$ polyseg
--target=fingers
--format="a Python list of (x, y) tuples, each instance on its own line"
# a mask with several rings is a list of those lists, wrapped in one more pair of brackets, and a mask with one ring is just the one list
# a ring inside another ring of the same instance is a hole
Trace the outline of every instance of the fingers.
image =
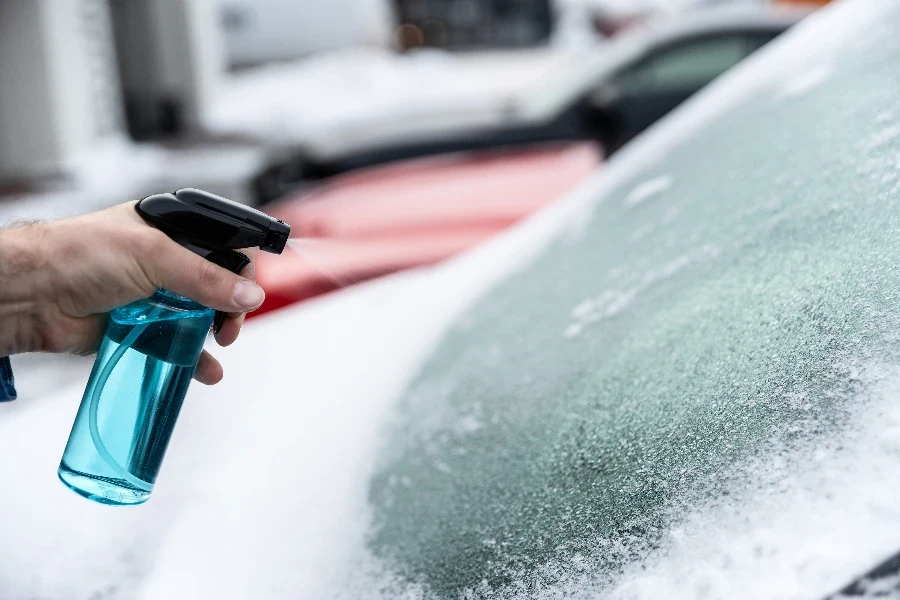
[(255, 282), (255, 257), (258, 249), (254, 247), (242, 249), (240, 251), (250, 258), (250, 263), (241, 271), (240, 275), (250, 280)]
[[(220, 346), (228, 346), (235, 342), (245, 319), (245, 313), (229, 313), (222, 325), (219, 331), (215, 331), (215, 339)], [(255, 263), (256, 247), (239, 250), (244, 253), (250, 258), (251, 262), (241, 271), (240, 275), (250, 280), (255, 282)]]
[(224, 374), (223, 369), (218, 360), (214, 358), (211, 354), (204, 350), (201, 355), (196, 369), (194, 375), (194, 379), (199, 382), (206, 385), (214, 385), (220, 382), (223, 378)]
[[(177, 294), (188, 297), (206, 306), (228, 314), (219, 331), (214, 332), (219, 345), (228, 346), (237, 339), (246, 313), (259, 307), (264, 299), (264, 292), (255, 282), (255, 261), (256, 247), (239, 250), (250, 258), (250, 263), (237, 275), (212, 263), (175, 243), (159, 231), (154, 229), (149, 236), (151, 247), (145, 254), (142, 266), (153, 286), (165, 288)], [(211, 385), (221, 379), (222, 366), (204, 351), (197, 368), (195, 378)], [(123, 209), (130, 219), (136, 213), (130, 204)]]
[(230, 313), (240, 313), (257, 309), (264, 299), (264, 292), (258, 285), (244, 277), (235, 274), (199, 256), (175, 243), (162, 233), (153, 229), (153, 254), (142, 261), (142, 266), (150, 279), (155, 286), (165, 288), (177, 294), (185, 296), (213, 309)]
[(228, 346), (235, 342), (238, 336), (245, 318), (244, 312), (236, 315), (230, 315), (226, 318), (218, 332), (215, 332), (215, 338), (218, 344), (223, 347)]

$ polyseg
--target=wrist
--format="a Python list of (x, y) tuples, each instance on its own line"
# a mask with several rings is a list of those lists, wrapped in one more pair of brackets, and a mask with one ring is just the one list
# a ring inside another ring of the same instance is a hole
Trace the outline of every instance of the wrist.
[(46, 320), (41, 289), (46, 270), (45, 260), (40, 251), (43, 245), (44, 227), (38, 223), (23, 226), (0, 229), (0, 357), (25, 352), (42, 350), (41, 323)]

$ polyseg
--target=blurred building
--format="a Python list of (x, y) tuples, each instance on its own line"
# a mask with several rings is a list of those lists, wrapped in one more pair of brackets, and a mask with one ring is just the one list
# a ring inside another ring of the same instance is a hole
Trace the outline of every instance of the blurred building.
[(219, 0), (227, 57), (231, 66), (240, 67), (276, 60), (289, 60), (323, 51), (363, 45), (386, 48), (391, 44), (391, 36), (396, 26), (392, 0)]
[(128, 133), (137, 140), (182, 134), (198, 129), (205, 110), (213, 99), (224, 66), (216, 0), (1, 0), (0, 9), (0, 183), (5, 187), (69, 174), (73, 162), (100, 149), (110, 139), (122, 140)]
[(106, 0), (3, 0), (0, 4), (0, 150), (0, 182), (7, 183), (55, 176), (64, 173), (68, 160), (123, 130), (123, 121), (110, 16)]
[(508, 48), (532, 46), (547, 40), (553, 30), (553, 15), (549, 0), (396, 0), (398, 17), (401, 24), (397, 32), (397, 44), (403, 49), (421, 46), (455, 49), (504, 47)]
[(112, 20), (129, 133), (137, 140), (179, 134), (198, 128), (204, 111), (213, 99), (224, 65), (222, 42), (219, 29), (219, 14), (217, 0), (113, 0), (111, 4)]

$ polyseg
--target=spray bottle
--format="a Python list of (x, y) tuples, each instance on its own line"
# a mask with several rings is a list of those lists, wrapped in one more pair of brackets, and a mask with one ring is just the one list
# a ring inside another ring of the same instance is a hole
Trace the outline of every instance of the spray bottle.
[[(63, 483), (80, 495), (103, 504), (126, 505), (144, 503), (151, 494), (182, 403), (211, 325), (220, 326), (226, 315), (161, 288), (152, 296), (112, 311), (57, 474)], [(249, 262), (249, 258), (235, 249), (253, 247), (280, 255), (291, 232), (287, 224), (256, 210), (200, 190), (182, 189), (172, 194), (156, 194), (137, 202), (136, 212), (179, 244), (218, 265), (238, 274)]]

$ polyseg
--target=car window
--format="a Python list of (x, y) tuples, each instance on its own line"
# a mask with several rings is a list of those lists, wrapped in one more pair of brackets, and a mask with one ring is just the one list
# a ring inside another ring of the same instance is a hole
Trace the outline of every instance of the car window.
[(623, 92), (628, 95), (637, 95), (687, 89), (699, 87), (707, 83), (736, 64), (750, 52), (746, 37), (742, 34), (735, 34), (693, 40), (665, 48), (619, 76), (618, 82)]
[(584, 49), (577, 49), (569, 52), (571, 59), (562, 63), (558, 69), (553, 69), (543, 76), (537, 78), (520, 93), (512, 97), (511, 101), (517, 113), (524, 118), (531, 118), (538, 121), (554, 118), (566, 107), (593, 87), (605, 81), (623, 65), (636, 61), (645, 51), (648, 42), (641, 34), (643, 28), (637, 27), (635, 31), (623, 33), (621, 37)]
[(779, 34), (772, 32), (757, 32), (746, 35), (746, 53), (749, 54), (757, 50), (774, 39)]
[[(399, 403), (370, 487), (371, 552), (398, 580), (435, 598), (671, 597), (777, 597), (816, 597), (820, 585), (834, 586), (897, 548), (864, 545), (881, 518), (896, 523), (895, 494), (851, 504), (863, 492), (896, 466), (895, 421), (877, 417), (897, 400), (879, 392), (886, 365), (900, 364), (900, 170), (900, 89), (896, 78), (900, 41), (892, 26), (900, 17), (897, 3), (839, 3), (789, 40), (712, 88), (615, 157), (587, 207), (533, 262), (497, 285), (453, 327)], [(872, 516), (863, 532), (856, 519), (846, 535), (832, 535), (847, 514)], [(833, 507), (820, 522), (813, 507)]]

